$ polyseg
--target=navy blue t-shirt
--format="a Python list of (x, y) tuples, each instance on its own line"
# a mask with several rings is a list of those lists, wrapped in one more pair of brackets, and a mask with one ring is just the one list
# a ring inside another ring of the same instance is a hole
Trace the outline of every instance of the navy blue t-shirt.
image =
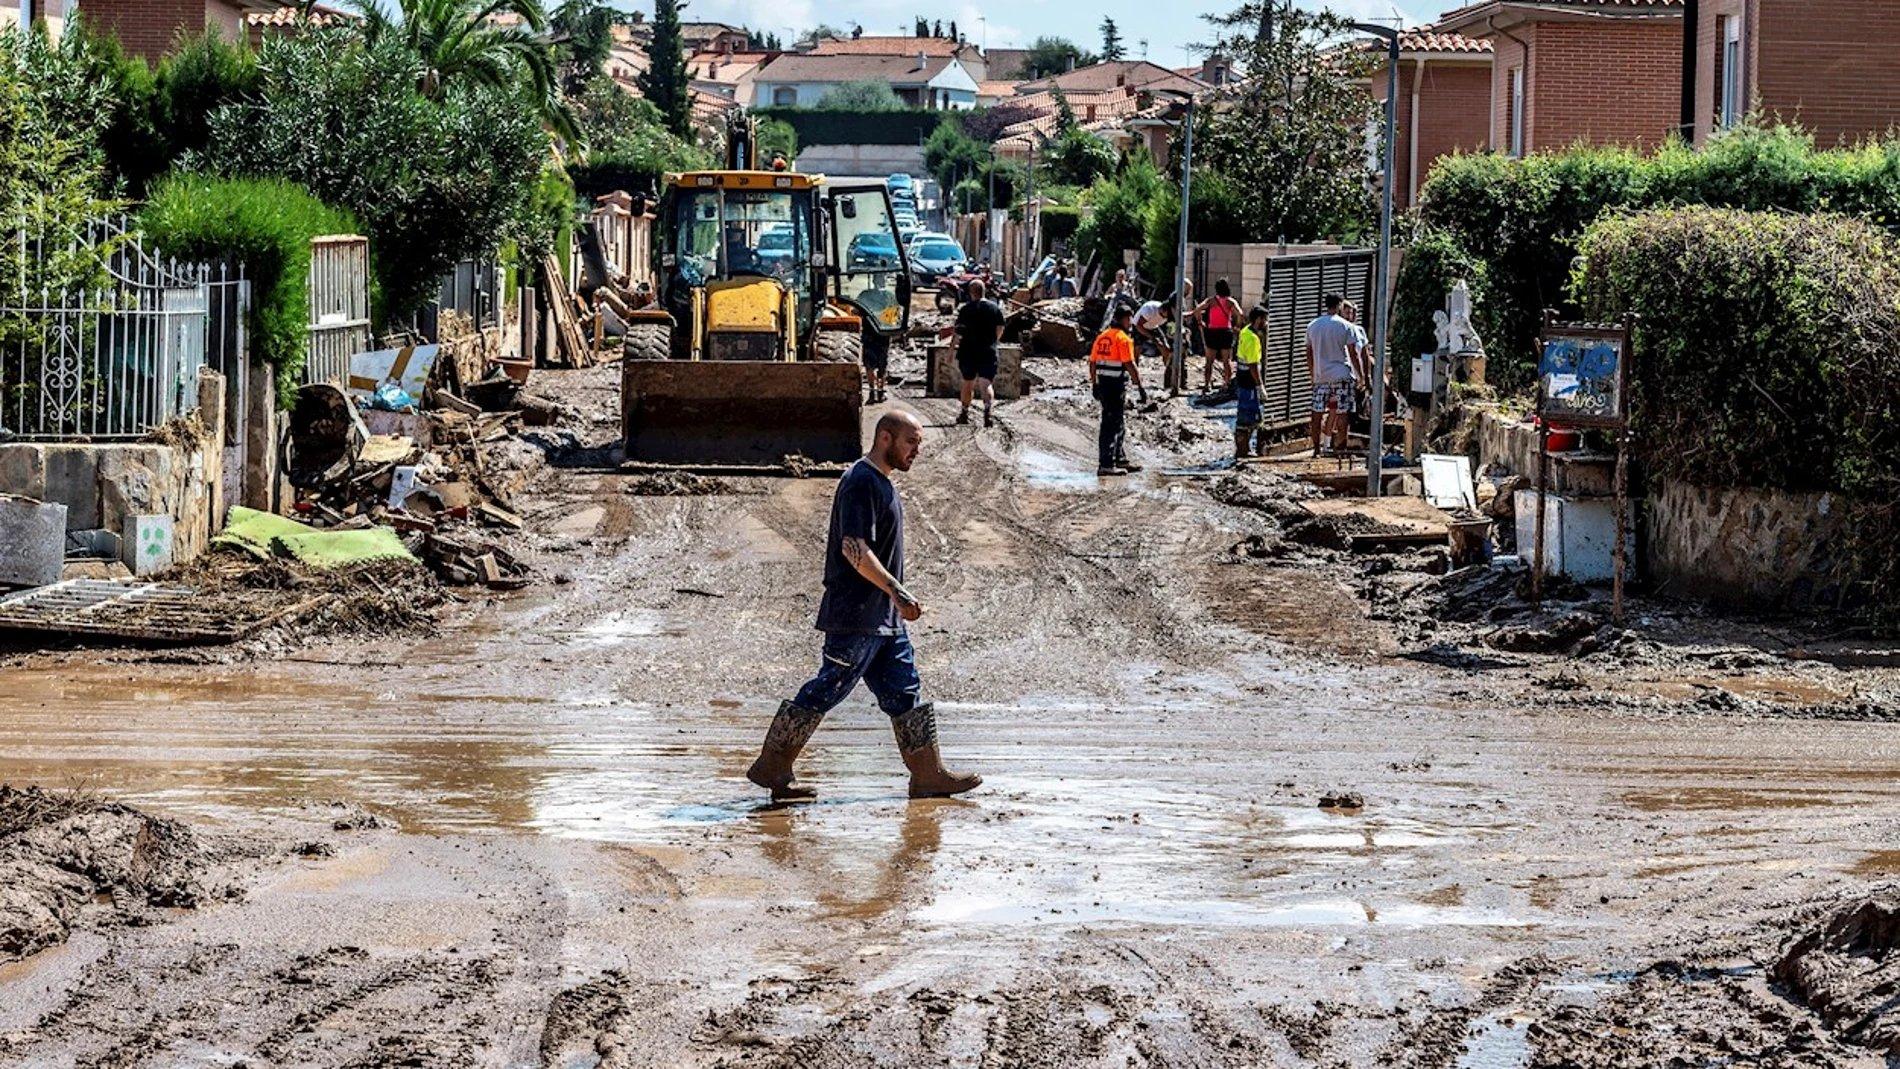
[(905, 631), (893, 599), (861, 576), (844, 556), (842, 547), (845, 537), (862, 538), (890, 574), (901, 583), (904, 573), (903, 507), (889, 478), (867, 459), (856, 461), (840, 480), (832, 505), (824, 571), (824, 591), (815, 626), (824, 632), (895, 635)]

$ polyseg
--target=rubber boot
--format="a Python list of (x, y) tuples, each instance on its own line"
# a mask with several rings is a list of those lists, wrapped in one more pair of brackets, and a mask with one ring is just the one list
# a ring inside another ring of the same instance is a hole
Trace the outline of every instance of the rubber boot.
[(892, 718), (893, 728), (903, 761), (910, 773), (909, 798), (945, 797), (969, 791), (982, 783), (980, 775), (956, 773), (946, 770), (941, 762), (933, 703), (922, 703), (909, 712)]
[(1253, 435), (1251, 428), (1237, 428), (1235, 432), (1235, 457), (1237, 461), (1247, 459), (1250, 454), (1250, 446)]
[(816, 797), (816, 790), (797, 783), (792, 765), (826, 714), (801, 707), (783, 700), (768, 730), (760, 755), (748, 769), (747, 778), (753, 783), (769, 790), (774, 801), (807, 800)]

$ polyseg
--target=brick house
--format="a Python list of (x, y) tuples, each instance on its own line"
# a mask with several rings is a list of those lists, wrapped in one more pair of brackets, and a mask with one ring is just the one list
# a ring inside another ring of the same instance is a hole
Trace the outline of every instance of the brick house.
[[(1493, 46), (1490, 40), (1443, 32), (1435, 27), (1424, 27), (1401, 36), (1395, 170), (1395, 200), (1400, 207), (1411, 207), (1424, 180), (1437, 161), (1456, 152), (1485, 151), (1491, 144), (1491, 110), (1493, 86)], [(1370, 77), (1369, 90), (1383, 108), (1389, 86), (1384, 50), (1375, 44), (1379, 60)]]
[(1483, 0), (1445, 15), (1436, 30), (1488, 40), (1493, 44), (1490, 146), (1513, 155), (1564, 148), (1576, 143), (1653, 149), (1680, 127), (1684, 0)]
[(1714, 130), (1731, 125), (1757, 106), (1770, 115), (1806, 127), (1823, 147), (1885, 133), (1900, 120), (1900, 4), (1892, 0), (1698, 0), (1693, 83), (1694, 142), (1701, 146)]
[(71, 13), (78, 13), (92, 28), (114, 34), (127, 52), (155, 63), (182, 38), (213, 30), (233, 42), (249, 40), (250, 30), (246, 17), (253, 14), (269, 14), (293, 5), (284, 0), (106, 0), (66, 0)]

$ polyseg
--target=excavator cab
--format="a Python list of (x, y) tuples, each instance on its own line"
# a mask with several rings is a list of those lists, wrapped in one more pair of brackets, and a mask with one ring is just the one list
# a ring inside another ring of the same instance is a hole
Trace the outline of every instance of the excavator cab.
[[(821, 461), (847, 461), (861, 453), (861, 356), (865, 344), (886, 345), (908, 327), (909, 275), (887, 191), (881, 183), (829, 184), (822, 175), (734, 169), (665, 176), (654, 238), (656, 303), (633, 314), (627, 335), (622, 387), (625, 454), (627, 460), (677, 464), (775, 464), (790, 453)], [(743, 162), (750, 154), (749, 143), (728, 162)]]

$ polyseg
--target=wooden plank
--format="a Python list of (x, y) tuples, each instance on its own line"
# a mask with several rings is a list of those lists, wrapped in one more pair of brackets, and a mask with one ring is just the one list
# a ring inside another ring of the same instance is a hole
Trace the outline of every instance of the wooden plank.
[(592, 365), (592, 353), (581, 331), (574, 307), (575, 297), (567, 287), (566, 282), (553, 255), (544, 256), (543, 269), (548, 297), (548, 305), (556, 322), (557, 348), (565, 365), (574, 368), (584, 368)]

